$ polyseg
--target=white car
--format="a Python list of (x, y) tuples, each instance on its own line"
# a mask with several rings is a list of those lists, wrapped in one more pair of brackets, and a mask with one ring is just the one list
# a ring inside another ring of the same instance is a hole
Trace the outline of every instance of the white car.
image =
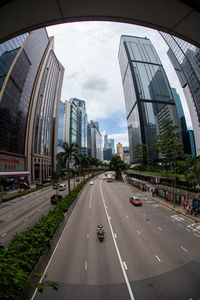
[(89, 185), (93, 185), (95, 183), (92, 181), (90, 181)]

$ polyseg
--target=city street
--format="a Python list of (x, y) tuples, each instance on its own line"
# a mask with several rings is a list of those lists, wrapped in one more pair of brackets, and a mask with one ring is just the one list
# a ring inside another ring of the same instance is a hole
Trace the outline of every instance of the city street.
[[(48, 187), (20, 197), (7, 202), (0, 203), (0, 242), (5, 246), (7, 245), (12, 237), (15, 233), (19, 233), (25, 230), (29, 226), (33, 225), (43, 215), (47, 214), (50, 209), (54, 207), (50, 201), (51, 196), (56, 193), (56, 190), (53, 190), (52, 186)], [(64, 197), (68, 194), (67, 181), (66, 183), (66, 190), (58, 192)], [(71, 179), (71, 189), (73, 189), (74, 185), (74, 181), (75, 180)], [(75, 182), (76, 186), (79, 183)]]
[[(196, 300), (200, 299), (200, 288), (199, 284), (200, 272), (200, 225), (196, 223), (186, 217), (176, 213), (129, 185), (113, 181), (109, 183), (102, 179), (102, 175), (94, 179), (94, 185), (86, 185), (69, 219), (45, 271), (47, 279), (57, 281), (60, 285), (57, 292), (50, 288), (45, 288), (43, 295), (36, 292), (30, 300), (51, 299), (96, 299), (118, 299), (153, 300), (157, 299), (172, 300)], [(97, 238), (96, 229), (98, 224), (103, 224), (105, 232), (105, 239), (101, 243)], [(142, 200), (144, 206), (136, 207), (129, 202), (130, 195), (138, 195)]]

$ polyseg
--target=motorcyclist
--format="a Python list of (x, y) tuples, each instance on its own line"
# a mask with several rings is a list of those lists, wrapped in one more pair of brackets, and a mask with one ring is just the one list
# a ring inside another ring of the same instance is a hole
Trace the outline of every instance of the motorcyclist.
[(98, 225), (97, 228), (97, 234), (103, 234), (104, 236), (105, 231), (104, 233), (103, 225)]

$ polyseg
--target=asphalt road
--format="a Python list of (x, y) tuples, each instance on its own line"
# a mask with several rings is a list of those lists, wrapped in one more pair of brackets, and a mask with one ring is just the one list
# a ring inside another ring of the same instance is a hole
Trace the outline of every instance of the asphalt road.
[[(187, 218), (177, 214), (149, 198), (133, 187), (125, 184), (116, 182), (108, 183), (101, 179), (102, 175), (94, 181), (94, 186), (88, 184), (83, 191), (72, 213), (45, 271), (47, 279), (57, 281), (60, 285), (57, 292), (46, 287), (43, 294), (36, 292), (31, 299), (37, 300), (44, 299), (52, 300), (85, 299), (90, 300), (114, 299), (155, 300), (159, 299), (170, 300), (200, 300), (200, 225), (193, 223)], [(102, 243), (98, 241), (96, 233), (97, 224), (104, 224), (105, 233), (105, 239)], [(143, 207), (134, 207), (129, 201), (130, 195), (137, 195), (141, 197), (143, 202)]]
[[(55, 206), (50, 203), (50, 199), (52, 195), (56, 193), (56, 190), (53, 190), (52, 186), (48, 187), (20, 197), (7, 202), (0, 203), (0, 242), (5, 246), (7, 245), (15, 233), (19, 233), (25, 230), (29, 226), (33, 225), (43, 215), (47, 214), (50, 209)], [(66, 181), (66, 191), (58, 191), (63, 197), (68, 194), (67, 183)], [(74, 186), (74, 180), (71, 180), (71, 188), (75, 187)]]

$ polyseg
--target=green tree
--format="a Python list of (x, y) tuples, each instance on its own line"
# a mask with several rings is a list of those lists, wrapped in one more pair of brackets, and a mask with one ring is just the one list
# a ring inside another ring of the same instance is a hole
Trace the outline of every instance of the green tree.
[(149, 152), (146, 145), (145, 144), (137, 143), (133, 149), (133, 154), (135, 163), (142, 165), (143, 167), (148, 165), (150, 164), (149, 153)]
[(191, 162), (191, 170), (193, 177), (198, 185), (200, 184), (200, 156), (196, 156), (198, 157), (193, 158)]
[(85, 170), (89, 167), (90, 163), (88, 156), (85, 154), (79, 154), (78, 157), (79, 162), (80, 166), (80, 167), (82, 170), (83, 175), (84, 177), (84, 181), (85, 179)]
[(109, 164), (109, 168), (114, 171), (115, 171), (116, 175), (116, 179), (121, 179), (122, 177), (121, 172), (124, 170), (126, 170), (128, 165), (123, 161), (121, 159), (119, 156), (113, 156)]
[(178, 130), (178, 126), (173, 125), (173, 121), (168, 119), (163, 119), (161, 125), (161, 131), (162, 133), (156, 137), (157, 141), (157, 143), (155, 146), (156, 150), (162, 155), (162, 163), (163, 167), (167, 170), (174, 170), (175, 173), (176, 171), (176, 164), (178, 160), (180, 160), (181, 156), (183, 152), (183, 144), (180, 142), (181, 140), (180, 132)]
[(65, 164), (67, 169), (68, 186), (69, 196), (71, 192), (70, 183), (70, 161), (72, 158), (77, 156), (77, 145), (76, 143), (72, 143), (70, 144), (66, 142), (61, 142), (63, 143), (59, 143), (59, 145), (63, 150), (64, 151), (57, 154), (57, 159)]

